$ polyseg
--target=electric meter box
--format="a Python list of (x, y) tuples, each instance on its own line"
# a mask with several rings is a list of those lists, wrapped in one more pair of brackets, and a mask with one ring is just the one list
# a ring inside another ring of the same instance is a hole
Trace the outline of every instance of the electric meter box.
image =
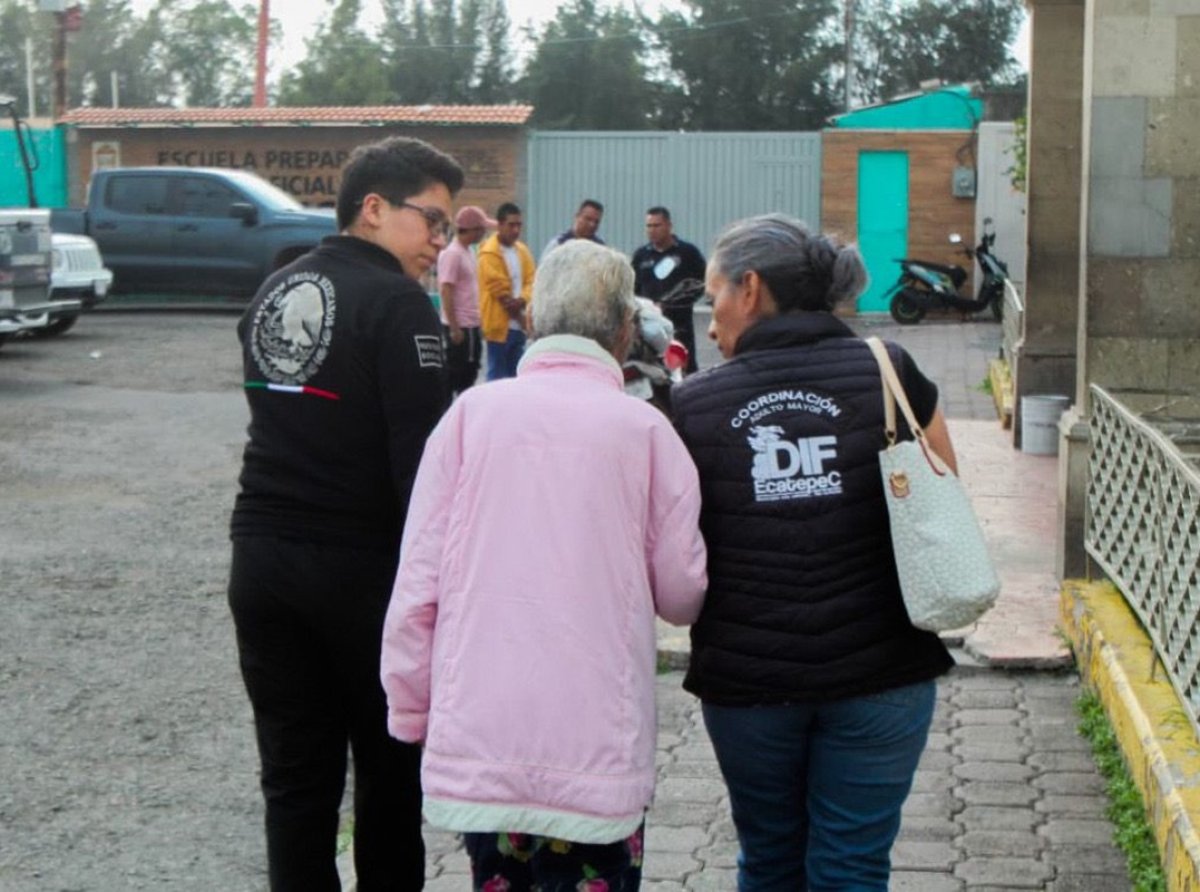
[(973, 167), (959, 166), (954, 169), (952, 177), (952, 196), (959, 198), (976, 198), (976, 173)]
[(50, 211), (43, 209), (0, 209), (0, 317), (25, 312), (43, 311), (49, 299), (51, 263), (51, 240)]

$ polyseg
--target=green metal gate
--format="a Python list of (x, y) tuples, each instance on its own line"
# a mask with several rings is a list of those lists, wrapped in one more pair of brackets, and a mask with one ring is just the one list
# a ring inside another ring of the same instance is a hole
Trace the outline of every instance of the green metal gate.
[(601, 200), (606, 209), (599, 234), (612, 246), (629, 253), (645, 242), (644, 213), (649, 206), (662, 205), (670, 208), (677, 236), (694, 243), (707, 254), (714, 236), (725, 224), (745, 216), (776, 211), (799, 217), (815, 230), (820, 228), (821, 136), (817, 133), (541, 132), (534, 133), (529, 141), (529, 205), (525, 209), (525, 238), (536, 255), (549, 239), (568, 228), (581, 198)]

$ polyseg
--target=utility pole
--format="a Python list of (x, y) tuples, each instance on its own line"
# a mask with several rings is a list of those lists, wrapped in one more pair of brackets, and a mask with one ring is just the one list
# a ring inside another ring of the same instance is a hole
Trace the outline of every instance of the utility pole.
[(28, 116), (31, 120), (37, 116), (35, 101), (35, 77), (33, 67), (34, 56), (33, 53), (33, 42), (31, 37), (26, 37), (25, 42), (26, 77), (27, 99)]
[(53, 13), (55, 19), (52, 51), (53, 89), (52, 115), (55, 121), (59, 121), (65, 116), (67, 104), (67, 65), (66, 12), (58, 11)]
[(77, 4), (67, 7), (68, 0), (38, 0), (38, 11), (53, 13), (54, 23), (52, 42), (52, 75), (53, 79), (52, 102), (52, 116), (57, 121), (65, 115), (67, 106), (67, 31), (80, 31), (82, 20), (82, 8)]
[(855, 23), (857, 0), (845, 0), (844, 28), (845, 44), (845, 84), (844, 111), (849, 112), (853, 105), (855, 63), (854, 65), (854, 45)]
[(258, 24), (255, 85), (252, 106), (258, 108), (265, 108), (267, 104), (266, 84), (267, 64), (267, 55), (269, 36), (269, 0), (260, 0), (260, 6)]

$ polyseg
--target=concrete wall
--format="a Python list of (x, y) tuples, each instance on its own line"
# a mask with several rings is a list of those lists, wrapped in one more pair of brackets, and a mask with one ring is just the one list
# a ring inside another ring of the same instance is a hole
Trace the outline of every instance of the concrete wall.
[(1020, 397), (1037, 394), (1076, 394), (1076, 358), (1079, 305), (1080, 207), (1082, 196), (1082, 92), (1085, 0), (1031, 0), (1032, 33), (1027, 140), (1027, 202), (1025, 316), (1023, 337), (1014, 352), (1014, 445), (1020, 445)]
[(984, 218), (991, 218), (996, 236), (994, 250), (997, 257), (1008, 265), (1010, 280), (1021, 289), (1024, 285), (1026, 262), (1026, 195), (1013, 186), (1010, 170), (1015, 163), (1014, 153), (1015, 125), (1010, 122), (984, 122), (979, 129), (978, 187), (975, 208), (975, 225), (977, 232), (982, 230)]
[(1089, 5), (1084, 77), (1088, 200), (1082, 229), (1087, 248), (1081, 268), (1081, 293), (1086, 301), (1079, 346), (1087, 379), (1110, 388), (1141, 390), (1160, 400), (1169, 415), (1200, 418), (1200, 181), (1200, 3), (1183, 0), (1093, 0)]
[[(1034, 0), (1034, 79), (1057, 63), (1065, 76), (1075, 63), (1062, 51), (1068, 28), (1063, 27), (1052, 50), (1039, 55), (1039, 26), (1049, 36), (1048, 22), (1082, 19), (1080, 180), (1076, 304), (1075, 408), (1059, 425), (1065, 436), (1060, 454), (1060, 573), (1081, 576), (1087, 566), (1083, 547), (1088, 461), (1088, 385), (1093, 382), (1116, 392), (1131, 408), (1163, 417), (1200, 419), (1200, 4), (1193, 0), (1064, 0)], [(1034, 250), (1034, 192), (1030, 194), (1031, 291)], [(1065, 133), (1046, 153), (1070, 151), (1072, 135)], [(1056, 325), (1070, 304), (1064, 294), (1053, 311)], [(1061, 276), (1069, 278), (1065, 252)]]
[(338, 172), (353, 147), (394, 135), (414, 136), (426, 140), (456, 157), (466, 172), (466, 184), (455, 204), (477, 204), (493, 211), (498, 204), (525, 195), (525, 129), (517, 127), (455, 126), (427, 127), (385, 126), (338, 126), (215, 126), (112, 128), (75, 127), (69, 131), (71, 204), (83, 205), (91, 172), (95, 166), (172, 166), (241, 168), (254, 171), (284, 189), (306, 204), (332, 206), (340, 180)]

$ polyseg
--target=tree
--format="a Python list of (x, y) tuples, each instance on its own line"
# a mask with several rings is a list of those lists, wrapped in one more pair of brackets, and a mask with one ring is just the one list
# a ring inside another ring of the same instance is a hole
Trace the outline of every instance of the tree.
[(509, 22), (504, 0), (437, 0), (429, 6), (422, 0), (413, 0), (411, 7), (402, 0), (384, 0), (385, 21), (381, 39), (386, 49), (390, 83), (397, 102), (410, 104), (431, 103), (466, 104), (502, 102), (513, 97), (512, 55), (509, 45)]
[(385, 22), (382, 36), (388, 71), (387, 79), (395, 101), (406, 104), (445, 103), (461, 102), (460, 97), (472, 74), (474, 45), (473, 35), (469, 36), (463, 47), (458, 44), (460, 33), (456, 26), (458, 5), (452, 0), (437, 3), (431, 11), (422, 0), (414, 0), (410, 8), (404, 0), (384, 0)]
[(560, 6), (556, 17), (536, 36), (537, 47), (526, 69), (520, 89), (535, 107), (534, 120), (538, 126), (557, 129), (645, 129), (655, 124), (658, 114), (657, 92), (644, 61), (649, 41), (639, 22), (622, 7), (599, 12), (593, 0), (570, 0)]
[(306, 42), (306, 57), (295, 69), (284, 76), (278, 100), (281, 105), (319, 106), (336, 105), (377, 105), (394, 101), (388, 81), (388, 73), (381, 61), (384, 55), (383, 47), (368, 37), (359, 25), (360, 0), (339, 0), (330, 17), (319, 26), (315, 35)]
[(686, 0), (682, 11), (662, 13), (655, 28), (658, 42), (666, 51), (673, 80), (681, 86), (664, 115), (668, 126), (710, 130), (789, 130), (818, 128), (837, 106), (834, 71), (843, 55), (837, 31), (839, 4), (831, 0)]
[(253, 95), (257, 32), (257, 7), (248, 5), (236, 8), (227, 0), (199, 0), (195, 3), (176, 0), (159, 0), (155, 12), (161, 24), (161, 55), (164, 71), (169, 72), (173, 97), (186, 106), (248, 106)]
[(1024, 16), (1021, 0), (859, 0), (859, 27), (855, 39), (857, 97), (866, 104), (918, 89), (920, 82), (937, 78), (946, 83), (978, 82), (986, 86), (1015, 83), (1019, 76), (1018, 67), (1008, 51)]
[[(127, 0), (93, 0), (84, 7), (81, 31), (70, 35), (68, 54), (68, 105), (90, 106), (95, 105), (109, 106), (113, 104), (112, 82), (115, 74), (118, 85), (118, 100), (121, 105), (145, 107), (168, 105), (173, 102), (171, 83), (163, 67), (162, 38), (158, 8), (152, 9), (145, 18), (137, 17)], [(49, 67), (49, 45), (44, 59)]]
[(511, 25), (504, 0), (485, 0), (481, 13), (480, 30), (483, 40), (475, 67), (474, 101), (483, 104), (509, 102), (515, 95), (513, 55), (509, 41)]
[[(140, 19), (132, 12), (128, 0), (93, 0), (85, 6), (81, 30), (68, 35), (67, 106), (112, 104), (112, 75), (116, 73), (122, 104), (150, 106), (164, 104), (169, 98), (162, 89), (163, 81), (156, 61), (157, 31), (155, 22)], [(55, 19), (51, 13), (38, 12), (34, 0), (0, 0), (0, 92), (17, 97), (19, 114), (28, 115), (25, 39), (32, 41), (36, 110), (43, 115), (50, 114), (53, 90), (52, 49)]]
[(36, 13), (32, 3), (25, 0), (0, 0), (0, 93), (17, 100), (17, 112), (23, 117), (29, 117), (26, 63), (26, 38), (31, 39), (34, 50), (35, 94), (34, 100), (38, 111), (43, 114), (49, 113), (52, 90), (49, 61), (52, 16)]
[(329, 21), (307, 45), (308, 57), (284, 81), (280, 104), (336, 104), (355, 105), (389, 103), (408, 104), (502, 102), (512, 98), (512, 63), (508, 40), (509, 23), (504, 0), (388, 0), (383, 1), (384, 20), (374, 41), (358, 27), (359, 0), (341, 0)]

